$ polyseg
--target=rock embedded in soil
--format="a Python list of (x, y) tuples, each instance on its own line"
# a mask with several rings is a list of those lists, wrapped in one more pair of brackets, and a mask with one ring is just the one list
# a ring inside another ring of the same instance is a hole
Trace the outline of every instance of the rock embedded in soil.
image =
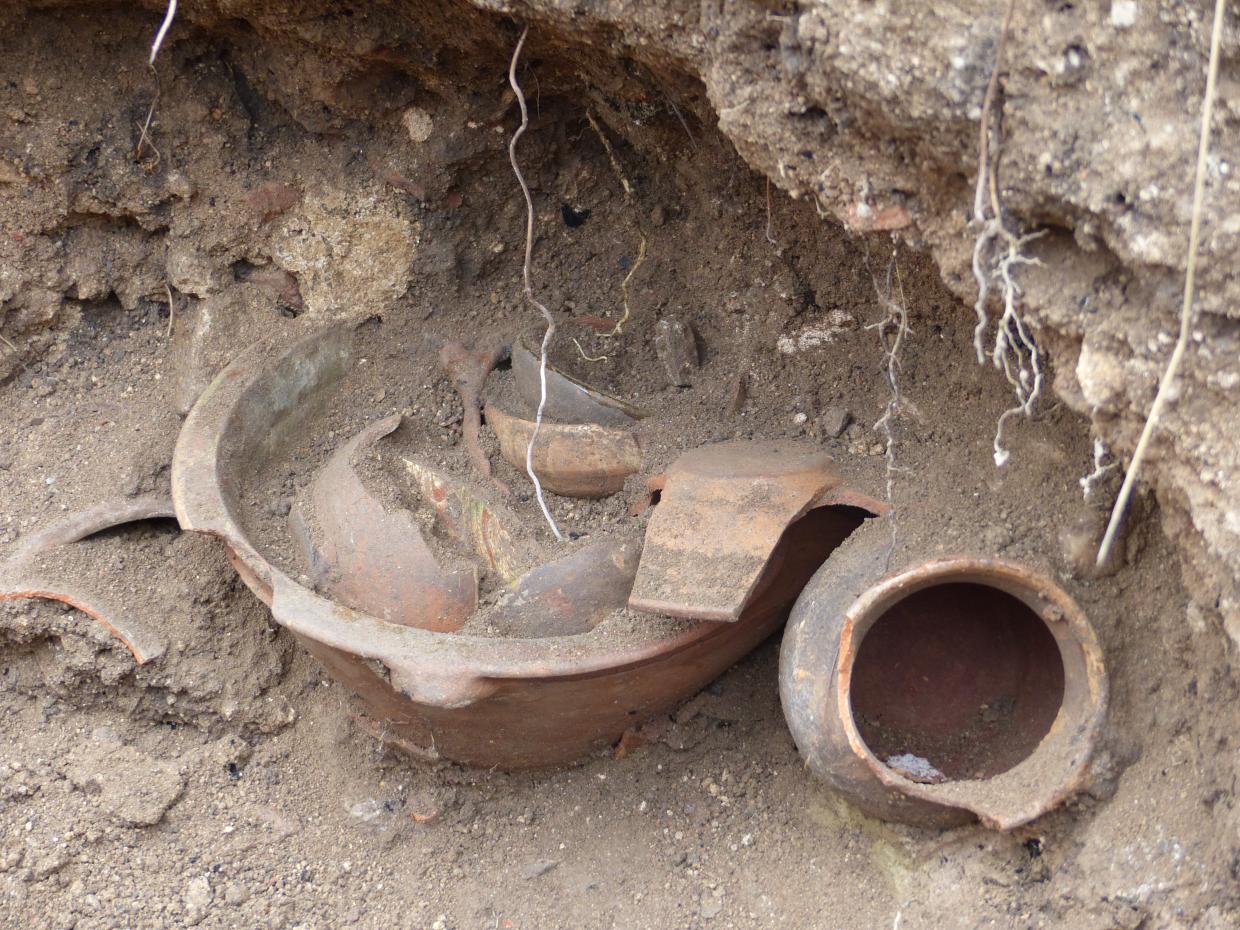
[(555, 869), (559, 863), (555, 860), (543, 859), (541, 860), (536, 860), (526, 866), (523, 872), (524, 876), (528, 879), (532, 879), (540, 877)]
[(168, 810), (180, 798), (186, 783), (185, 777), (174, 764), (150, 757), (129, 746), (99, 741), (83, 745), (70, 760), (65, 771), (73, 785), (89, 795), (98, 796), (100, 806), (118, 822), (130, 826), (152, 826), (160, 822)]
[(655, 344), (657, 355), (663, 366), (669, 381), (673, 386), (686, 387), (692, 384), (694, 374), (699, 366), (700, 362), (695, 336), (689, 324), (677, 319), (665, 318), (659, 320), (656, 326)]
[(411, 140), (416, 144), (424, 143), (430, 139), (433, 131), (433, 121), (429, 113), (419, 107), (411, 107), (402, 114), (401, 121)]
[(190, 880), (186, 887), (183, 899), (187, 922), (196, 923), (202, 920), (213, 899), (213, 891), (208, 878), (200, 875)]
[(820, 417), (820, 423), (823, 433), (829, 438), (839, 438), (845, 431), (853, 419), (851, 412), (845, 407), (833, 405), (827, 408)]
[(223, 895), (223, 899), (225, 903), (231, 906), (240, 906), (250, 899), (250, 892), (241, 884), (235, 882), (231, 882), (224, 887)]

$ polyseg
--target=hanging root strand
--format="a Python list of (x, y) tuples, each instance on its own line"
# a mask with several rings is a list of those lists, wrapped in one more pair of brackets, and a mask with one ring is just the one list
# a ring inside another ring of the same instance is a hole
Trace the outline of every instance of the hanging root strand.
[[(892, 508), (888, 518), (892, 537), (887, 556), (888, 564), (897, 546), (898, 534), (897, 513), (894, 500), (895, 481), (899, 468), (896, 460), (897, 448), (895, 427), (903, 405), (903, 397), (899, 379), (901, 352), (905, 341), (912, 331), (908, 323), (907, 305), (897, 261), (897, 250), (893, 247), (886, 274), (885, 286), (881, 286), (871, 270), (871, 276), (877, 297), (887, 316), (868, 328), (877, 330), (883, 353), (883, 369), (890, 391), (885, 411), (872, 429), (883, 433), (885, 448), (886, 502)], [(869, 265), (867, 248), (865, 264)]]
[(174, 20), (177, 10), (177, 0), (169, 0), (165, 16), (157, 33), (152, 43), (148, 64), (153, 66), (160, 50)]
[(1095, 437), (1093, 443), (1093, 471), (1078, 482), (1082, 490), (1083, 499), (1088, 503), (1092, 500), (1100, 484), (1112, 470), (1119, 464), (1115, 461), (1106, 461), (1109, 457), (1106, 446), (1101, 438)]
[[(623, 190), (625, 203), (631, 205), (634, 191), (633, 187), (625, 174), (615, 153), (613, 146), (591, 110), (587, 110), (586, 116), (589, 123), (601, 141), (613, 170)], [(612, 330), (605, 335), (616, 338), (622, 334), (624, 326), (630, 318), (629, 285), (635, 274), (645, 260), (647, 247), (647, 241), (639, 226), (640, 243), (637, 259), (624, 279), (621, 286), (623, 314)]]
[(558, 542), (564, 538), (547, 505), (541, 483), (533, 467), (533, 449), (543, 422), (547, 398), (547, 373), (549, 344), (556, 330), (554, 319), (547, 307), (536, 299), (531, 283), (531, 270), (535, 225), (535, 211), (531, 193), (516, 156), (517, 143), (530, 124), (526, 99), (517, 78), (517, 68), (522, 50), (529, 32), (528, 24), (523, 29), (512, 56), (508, 74), (509, 83), (520, 107), (521, 123), (511, 137), (508, 148), (510, 163), (523, 193), (527, 209), (526, 236), (523, 269), (523, 289), (527, 301), (538, 310), (546, 326), (540, 349), (540, 397), (535, 419), (535, 424), (526, 453), (526, 471), (534, 487), (536, 499), (543, 515)]
[[(995, 466), (1002, 467), (1011, 457), (1003, 438), (1006, 425), (1014, 417), (1032, 418), (1042, 394), (1044, 383), (1044, 361), (1040, 350), (1020, 311), (1021, 290), (1014, 277), (1019, 266), (1040, 264), (1039, 260), (1027, 255), (1024, 248), (1046, 231), (1021, 234), (1008, 227), (999, 195), (997, 176), (1000, 151), (999, 96), (1004, 55), (1015, 9), (1015, 0), (1010, 0), (997, 46), (995, 63), (984, 96), (978, 145), (979, 157), (973, 221), (980, 227), (972, 255), (972, 270), (979, 291), (974, 305), (976, 320), (973, 343), (978, 364), (990, 364), (1003, 373), (1015, 393), (1016, 403), (998, 417), (993, 445)], [(987, 337), (990, 326), (988, 304), (992, 289), (997, 287), (1004, 309), (996, 324), (993, 344), (987, 349)]]
[(177, 0), (169, 0), (165, 16), (152, 43), (148, 61), (148, 67), (155, 82), (155, 93), (140, 131), (134, 154), (135, 159), (141, 159), (147, 146), (155, 153), (155, 162), (150, 166), (151, 170), (158, 165), (162, 156), (149, 137), (150, 127), (161, 96), (161, 86), (158, 72), (155, 67), (155, 61), (173, 22), (177, 11)]

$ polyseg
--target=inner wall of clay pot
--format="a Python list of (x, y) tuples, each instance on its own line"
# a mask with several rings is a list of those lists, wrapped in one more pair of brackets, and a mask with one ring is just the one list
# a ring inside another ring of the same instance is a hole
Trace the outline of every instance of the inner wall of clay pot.
[(1031, 754), (1052, 726), (1064, 698), (1064, 668), (1058, 645), (1043, 620), (1020, 600), (995, 588), (973, 583), (946, 583), (917, 590), (888, 609), (865, 633), (852, 669), (851, 706), (858, 731), (873, 755), (901, 774), (925, 782), (986, 778), (1013, 768)]

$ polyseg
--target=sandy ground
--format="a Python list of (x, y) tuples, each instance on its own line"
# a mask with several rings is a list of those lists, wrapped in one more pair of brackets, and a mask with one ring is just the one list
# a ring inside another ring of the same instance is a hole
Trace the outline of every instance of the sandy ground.
[[(1087, 424), (1059, 405), (1011, 428), (1012, 464), (998, 472), (992, 463), (994, 422), (1011, 401), (1003, 377), (972, 362), (972, 312), (946, 293), (926, 256), (879, 239), (853, 240), (802, 204), (775, 197), (768, 227), (766, 189), (719, 136), (700, 128), (692, 146), (672, 114), (661, 117), (676, 147), (617, 148), (638, 191), (631, 203), (577, 101), (545, 92), (524, 146), (541, 226), (535, 270), (542, 296), (564, 318), (620, 314), (620, 287), (646, 237), (649, 257), (634, 278), (625, 365), (601, 373), (649, 403), (643, 475), (661, 470), (683, 449), (721, 438), (793, 438), (825, 447), (861, 488), (884, 495), (886, 436), (872, 429), (891, 398), (875, 323), (885, 318), (889, 270), (912, 327), (900, 364), (893, 500), (906, 544), (1002, 555), (1047, 571), (1080, 601), (1100, 635), (1112, 686), (1112, 705), (1087, 792), (1010, 836), (973, 826), (942, 833), (870, 820), (816, 782), (800, 761), (778, 706), (777, 636), (671, 716), (654, 740), (619, 759), (609, 750), (560, 771), (514, 774), (417, 763), (381, 745), (355, 724), (361, 706), (312, 661), (235, 577), (219, 544), (158, 523), (102, 552), (152, 602), (168, 650), (144, 666), (85, 614), (40, 600), (0, 605), (0, 925), (5, 927), (556, 928), (730, 927), (901, 928), (1224, 928), (1236, 925), (1240, 834), (1234, 796), (1236, 693), (1222, 634), (1190, 606), (1152, 501), (1141, 502), (1119, 571), (1098, 580), (1079, 577), (1079, 522), (1094, 532), (1102, 510), (1083, 502), (1078, 482), (1092, 462)], [(166, 490), (171, 453), (185, 410), (222, 364), (261, 336), (280, 344), (324, 322), (377, 315), (418, 348), (378, 381), (363, 379), (310, 438), (321, 451), (380, 415), (402, 411), (425, 447), (464, 466), (459, 403), (432, 359), (445, 339), (515, 335), (532, 321), (519, 293), (522, 210), (503, 148), (515, 117), (498, 84), (468, 101), (424, 103), (435, 133), (420, 149), (395, 112), (342, 136), (303, 124), (253, 89), (216, 40), (197, 36), (177, 45), (159, 103), (160, 164), (133, 158), (131, 130), (151, 99), (142, 70), (104, 87), (79, 68), (4, 89), (25, 115), (8, 128), (29, 146), (23, 183), (0, 199), (5, 235), (27, 237), (23, 268), (56, 268), (54, 313), (27, 333), (30, 355), (0, 386), (0, 557), (17, 550), (30, 533), (88, 505)], [(670, 315), (692, 323), (703, 361), (689, 388), (671, 386), (653, 355), (655, 322)], [(144, 21), (121, 16), (83, 45), (84, 60), (141, 52)], [(562, 519), (592, 526), (623, 518), (623, 506), (552, 504)], [(64, 40), (63, 22), (52, 15), (31, 34), (29, 57)], [(563, 207), (591, 214), (570, 226)]]

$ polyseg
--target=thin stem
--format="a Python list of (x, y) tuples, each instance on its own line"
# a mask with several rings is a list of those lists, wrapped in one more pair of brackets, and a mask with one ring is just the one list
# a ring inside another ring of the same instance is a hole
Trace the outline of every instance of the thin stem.
[(1156, 428), (1179, 371), (1190, 338), (1195, 316), (1193, 309), (1196, 270), (1206, 170), (1208, 160), (1211, 124), (1219, 61), (1222, 31), (1226, 0), (1216, 0), (1206, 85), (1203, 102), (1198, 155), (1196, 169), (1188, 251), (1179, 336), (1159, 386), (1110, 517), (1108, 525), (1098, 551), (1096, 562), (1099, 566), (1106, 562), (1120, 527), (1151, 438)]
[(174, 20), (177, 9), (177, 0), (169, 0), (168, 7), (163, 21), (152, 44), (149, 60), (149, 64), (153, 66), (159, 51)]

